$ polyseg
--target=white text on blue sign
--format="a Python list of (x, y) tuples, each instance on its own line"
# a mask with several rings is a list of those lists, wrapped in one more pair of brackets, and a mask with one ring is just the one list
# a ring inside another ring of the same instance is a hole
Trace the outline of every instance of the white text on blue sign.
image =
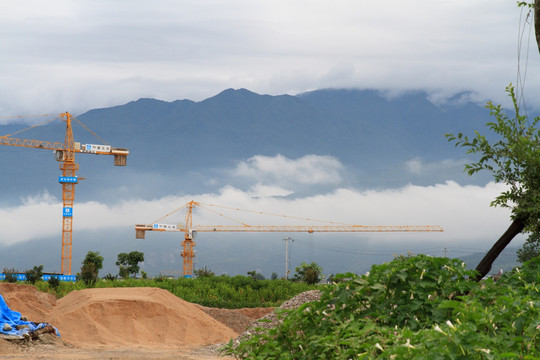
[(78, 182), (78, 178), (76, 177), (60, 176), (59, 179), (59, 183), (76, 183)]

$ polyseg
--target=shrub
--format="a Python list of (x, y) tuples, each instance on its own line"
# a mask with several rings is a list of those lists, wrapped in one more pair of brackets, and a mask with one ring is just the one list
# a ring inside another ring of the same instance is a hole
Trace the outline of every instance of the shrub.
[(225, 354), (233, 355), (240, 359), (280, 358), (285, 359), (458, 359), (535, 358), (540, 355), (540, 303), (538, 299), (540, 260), (525, 263), (523, 267), (505, 275), (497, 283), (490, 279), (481, 283), (474, 282), (476, 271), (468, 270), (459, 259), (435, 258), (420, 255), (413, 257), (399, 257), (387, 264), (373, 266), (369, 275), (357, 276), (323, 288), (321, 300), (302, 305), (297, 310), (279, 313), (283, 320), (277, 327), (269, 329), (259, 328), (252, 337), (235, 346), (232, 341), (223, 349)]
[(12, 283), (18, 282), (17, 281), (17, 277), (15, 268), (5, 268), (4, 267), (3, 272), (5, 276), (5, 282)]
[(83, 264), (81, 268), (81, 279), (85, 284), (85, 285), (89, 287), (93, 287), (96, 282), (98, 278), (98, 271), (95, 266), (92, 262), (88, 262)]
[(196, 278), (197, 277), (210, 277), (215, 276), (215, 273), (211, 270), (204, 266), (203, 268), (197, 269), (193, 271)]
[(108, 274), (103, 278), (108, 281), (112, 281), (116, 280), (116, 276), (111, 274), (111, 273)]
[(43, 274), (42, 272), (44, 265), (39, 265), (41, 266), (34, 266), (33, 269), (25, 271), (26, 277), (26, 281), (32, 284), (33, 285), (42, 278)]
[(47, 281), (50, 288), (56, 292), (57, 292), (58, 288), (60, 285), (60, 280), (56, 277), (51, 276)]

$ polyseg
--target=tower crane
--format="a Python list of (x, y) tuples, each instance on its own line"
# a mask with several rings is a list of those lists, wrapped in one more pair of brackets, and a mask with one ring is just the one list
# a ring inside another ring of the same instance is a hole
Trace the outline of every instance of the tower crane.
[[(107, 145), (83, 144), (74, 141), (72, 126), (72, 120), (79, 121), (68, 112), (56, 115), (54, 120), (59, 118), (66, 123), (65, 137), (64, 142), (57, 142), (33, 140), (16, 138), (12, 137), (12, 134), (0, 136), (0, 145), (5, 145), (49, 150), (53, 150), (55, 159), (60, 162), (60, 169), (63, 174), (59, 177), (59, 181), (62, 185), (63, 210), (62, 233), (61, 273), (65, 275), (71, 275), (72, 245), (72, 232), (73, 210), (75, 195), (75, 186), (79, 180), (76, 174), (79, 166), (75, 161), (75, 153), (82, 153), (100, 155), (114, 155), (114, 166), (125, 166), (129, 150), (124, 148), (118, 148)], [(29, 128), (19, 131), (20, 132), (34, 127), (39, 125), (35, 125)], [(81, 125), (86, 128), (82, 123)]]
[[(184, 238), (182, 242), (183, 273), (184, 277), (192, 277), (193, 273), (193, 260), (195, 256), (194, 248), (195, 246), (194, 238), (198, 232), (305, 232), (309, 233), (320, 232), (442, 232), (443, 228), (439, 226), (372, 226), (348, 224), (324, 225), (251, 225), (241, 222), (240, 225), (203, 225), (193, 226), (193, 209), (196, 207), (205, 207), (208, 211), (210, 207), (228, 208), (226, 207), (213, 204), (203, 204), (199, 202), (191, 201), (181, 207), (167, 214), (149, 225), (135, 225), (136, 235), (136, 239), (145, 239), (145, 235), (146, 231), (173, 232), (184, 232)], [(158, 223), (164, 218), (184, 208), (186, 208), (185, 223), (171, 224)], [(269, 215), (315, 221), (312, 219), (306, 219), (282, 215), (272, 214), (268, 214)], [(229, 208), (234, 210), (263, 214), (264, 212)], [(222, 214), (218, 213), (219, 216), (225, 216)]]

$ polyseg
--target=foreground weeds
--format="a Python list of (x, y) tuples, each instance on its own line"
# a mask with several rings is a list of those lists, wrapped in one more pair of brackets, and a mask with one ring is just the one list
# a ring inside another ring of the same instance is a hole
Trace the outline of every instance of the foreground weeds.
[(488, 279), (479, 283), (473, 281), (476, 274), (474, 270), (468, 270), (460, 260), (422, 256), (400, 257), (386, 264), (373, 266), (368, 275), (351, 278), (322, 289), (324, 294), (319, 301), (304, 304), (296, 310), (281, 313), (282, 323), (273, 329), (258, 329), (252, 337), (236, 344), (231, 341), (224, 349), (224, 353), (240, 359), (538, 359), (540, 355), (540, 258), (536, 258), (502, 277), (498, 282)]

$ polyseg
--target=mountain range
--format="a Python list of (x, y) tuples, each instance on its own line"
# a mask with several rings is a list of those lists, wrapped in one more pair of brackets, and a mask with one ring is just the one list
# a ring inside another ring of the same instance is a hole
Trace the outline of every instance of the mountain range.
[[(483, 131), (490, 117), (483, 105), (468, 101), (468, 93), (461, 93), (439, 104), (433, 103), (425, 91), (413, 91), (391, 96), (374, 90), (324, 89), (295, 95), (260, 95), (245, 89), (229, 89), (202, 101), (180, 100), (169, 102), (146, 98), (113, 107), (96, 109), (77, 115), (74, 130), (75, 141), (83, 143), (103, 143), (130, 149), (127, 168), (113, 167), (111, 158), (79, 154), (76, 159), (80, 166), (79, 175), (88, 179), (77, 187), (77, 201), (98, 201), (104, 203), (116, 201), (119, 195), (128, 198), (154, 199), (165, 196), (212, 192), (231, 184), (242, 189), (242, 182), (230, 176), (227, 170), (255, 156), (283, 156), (292, 160), (308, 155), (330, 156), (343, 164), (348, 174), (342, 185), (361, 189), (394, 188), (408, 184), (431, 185), (450, 180), (463, 184), (484, 183), (490, 179), (484, 176), (468, 177), (463, 172), (464, 152), (448, 142), (444, 135), (448, 133)], [(59, 195), (58, 177), (60, 173), (51, 152), (3, 146), (0, 150), (0, 164), (4, 170), (0, 176), (0, 186), (4, 189), (0, 207), (19, 203), (22, 198), (45, 191)], [(0, 135), (11, 134), (16, 137), (44, 140), (63, 140), (65, 125), (59, 121), (34, 127), (23, 133), (17, 133), (25, 124), (15, 123), (0, 125)], [(330, 184), (325, 188), (308, 186), (297, 190), (292, 197), (332, 190)], [(163, 254), (155, 256), (155, 266), (149, 260), (147, 270), (155, 273), (166, 266), (166, 261), (158, 260)], [(432, 164), (446, 162), (442, 167), (425, 166), (423, 171), (405, 171), (408, 164)], [(233, 264), (220, 266), (218, 271), (234, 273)], [(12, 246), (12, 253), (24, 252), (25, 243)], [(210, 262), (232, 255), (224, 250)], [(260, 258), (253, 266), (269, 269)], [(8, 261), (9, 255), (0, 255), (0, 261)], [(56, 261), (59, 250), (55, 248), (52, 256)], [(81, 237), (95, 238), (95, 234), (82, 234)], [(1, 254), (10, 254), (6, 247)], [(86, 131), (79, 122), (93, 132)], [(359, 272), (366, 267), (355, 267)]]
[[(294, 96), (286, 95), (274, 96), (257, 94), (244, 89), (229, 89), (201, 102), (186, 100), (167, 102), (154, 99), (141, 99), (119, 106), (91, 110), (75, 117), (100, 137), (97, 138), (74, 123), (74, 139), (83, 143), (104, 143), (130, 149), (127, 172), (110, 167), (111, 159), (90, 159), (84, 155), (78, 156), (77, 162), (81, 164), (80, 174), (95, 183), (94, 190), (79, 195), (91, 199), (106, 195), (118, 186), (119, 181), (139, 196), (156, 196), (187, 191), (208, 191), (203, 172), (216, 172), (256, 155), (274, 156), (279, 154), (292, 159), (309, 154), (334, 156), (356, 175), (350, 179), (354, 186), (363, 188), (384, 187), (397, 187), (412, 182), (422, 185), (453, 179), (465, 182), (482, 181), (478, 178), (466, 178), (462, 166), (424, 176), (403, 173), (403, 163), (416, 158), (428, 162), (462, 158), (463, 154), (446, 141), (445, 134), (481, 130), (489, 119), (488, 111), (479, 105), (465, 101), (466, 94), (456, 96), (443, 105), (432, 104), (425, 92), (410, 92), (391, 99), (373, 90), (319, 90)], [(23, 194), (48, 188), (46, 178), (55, 179), (58, 173), (51, 154), (25, 149), (3, 147), (0, 153), (0, 162), (7, 171), (0, 179), (0, 185), (14, 190), (2, 201), (15, 200)], [(63, 123), (58, 122), (34, 128), (20, 135), (39, 140), (63, 140)], [(133, 181), (134, 172), (146, 174), (150, 182), (144, 190)], [(0, 125), (0, 135), (9, 134), (21, 128), (20, 124)], [(183, 180), (172, 184), (163, 179), (170, 176)]]

